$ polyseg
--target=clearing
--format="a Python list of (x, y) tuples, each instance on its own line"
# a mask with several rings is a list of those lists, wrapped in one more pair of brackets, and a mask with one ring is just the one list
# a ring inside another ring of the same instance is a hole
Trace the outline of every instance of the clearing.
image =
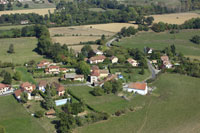
[[(200, 101), (199, 97), (200, 95), (200, 88), (199, 90), (200, 83), (200, 79), (176, 74), (162, 74), (159, 79), (152, 84), (152, 86), (156, 86), (157, 88), (154, 93), (156, 95), (148, 95), (144, 97), (135, 97), (130, 101), (133, 105), (139, 102), (140, 104), (144, 106), (142, 109), (135, 112), (129, 112), (119, 117), (112, 117), (108, 120), (103, 122), (93, 124), (76, 129), (76, 132), (85, 133), (119, 133), (123, 132), (130, 133), (136, 132), (147, 133), (163, 132), (164, 133), (181, 133), (186, 132), (195, 133), (200, 131), (200, 118), (199, 120), (200, 114), (200, 107), (196, 105), (198, 105)], [(116, 103), (120, 106), (122, 103)]]
[[(23, 37), (21, 38), (12, 38), (0, 39), (0, 60), (3, 62), (11, 62), (21, 64), (23, 64), (28, 61), (32, 60), (39, 61), (45, 58), (38, 54), (34, 51), (35, 47), (36, 49), (37, 39), (33, 37)], [(14, 45), (14, 49), (15, 53), (13, 54), (11, 54), (7, 53), (7, 52), (9, 48), (10, 44), (12, 44)]]
[(44, 8), (42, 9), (30, 9), (18, 10), (4, 11), (0, 11), (0, 16), (6, 14), (16, 14), (17, 13), (22, 14), (35, 13), (41, 15), (49, 14), (49, 10), (52, 14), (54, 12), (55, 8)]
[(185, 12), (187, 13), (178, 13), (168, 14), (156, 15), (152, 15), (153, 18), (154, 16), (154, 23), (162, 22), (170, 24), (182, 24), (186, 21), (193, 18), (197, 18), (200, 17), (200, 14), (189, 12)]
[(147, 46), (156, 49), (161, 50), (168, 46), (169, 46), (173, 44), (175, 45), (178, 52), (182, 52), (184, 55), (188, 56), (192, 56), (198, 58), (200, 57), (200, 46), (193, 43), (189, 40), (195, 35), (196, 35), (200, 34), (200, 30), (180, 30), (180, 32), (175, 34), (171, 34), (168, 32), (157, 33), (153, 32), (146, 32), (140, 33), (136, 35), (129, 38), (124, 38), (119, 42), (115, 42), (114, 44), (125, 47), (132, 48), (137, 48), (143, 51), (144, 47)]
[(1, 96), (0, 99), (0, 103), (1, 107), (0, 112), (0, 125), (6, 128), (6, 133), (14, 133), (12, 132), (19, 133), (47, 133), (46, 129), (42, 127), (40, 123), (37, 121), (40, 121), (31, 116), (31, 114), (27, 113), (24, 107), (16, 101), (16, 99), (11, 95), (9, 96)]

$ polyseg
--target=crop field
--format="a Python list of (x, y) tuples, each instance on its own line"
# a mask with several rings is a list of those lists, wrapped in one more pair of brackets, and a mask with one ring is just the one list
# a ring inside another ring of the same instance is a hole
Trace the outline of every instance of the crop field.
[[(137, 97), (133, 98), (130, 102), (134, 105), (134, 103), (139, 103), (144, 106), (143, 108), (134, 112), (128, 112), (124, 115), (117, 117), (111, 117), (109, 120), (89, 125), (76, 129), (75, 133), (76, 132), (81, 133), (103, 133), (101, 132), (108, 133), (120, 133), (124, 132), (129, 133), (156, 133), (160, 132), (165, 133), (195, 133), (200, 132), (200, 118), (199, 120), (200, 114), (200, 108), (198, 105), (200, 101), (199, 97), (200, 95), (199, 84), (200, 86), (200, 79), (176, 74), (163, 74), (159, 79), (152, 84), (152, 86), (156, 86), (157, 88), (152, 95), (148, 95), (144, 97)], [(121, 104), (119, 102), (119, 107)]]
[[(11, 62), (21, 64), (23, 64), (28, 61), (32, 60), (39, 61), (43, 59), (43, 57), (42, 56), (37, 54), (34, 50), (36, 48), (37, 40), (38, 39), (31, 37), (27, 37), (29, 38), (12, 38), (0, 39), (0, 60), (3, 62)], [(14, 49), (15, 53), (13, 54), (11, 54), (7, 53), (7, 52), (9, 48), (10, 44), (12, 44), (14, 45)]]
[(80, 44), (80, 42), (82, 42), (95, 41), (101, 38), (101, 36), (63, 36), (59, 37), (54, 37), (52, 38), (53, 42), (59, 42), (59, 43), (68, 45), (75, 44)]
[(138, 48), (143, 51), (144, 47), (147, 46), (156, 49), (161, 50), (168, 46), (172, 45), (173, 44), (175, 45), (178, 52), (182, 52), (183, 54), (187, 56), (191, 56), (194, 58), (199, 58), (200, 56), (200, 46), (191, 42), (190, 39), (195, 35), (196, 35), (200, 34), (200, 30), (180, 30), (180, 32), (175, 34), (171, 34), (168, 32), (156, 33), (152, 32), (140, 33), (135, 36), (133, 36), (129, 38), (125, 38), (123, 39), (119, 42), (114, 43), (114, 44), (125, 47), (132, 48)]
[(155, 23), (162, 22), (172, 24), (182, 24), (186, 21), (193, 18), (197, 18), (200, 17), (200, 14), (199, 14), (192, 12), (188, 12), (184, 13), (177, 13), (169, 14), (155, 15), (151, 15), (154, 17), (154, 21)]
[[(70, 48), (71, 48), (76, 52), (80, 52), (82, 48), (84, 45), (76, 45), (72, 46), (67, 46)], [(97, 49), (99, 45), (91, 45), (91, 46), (93, 50), (97, 50)]]
[(12, 95), (8, 96), (1, 96), (0, 99), (0, 103), (1, 107), (0, 112), (0, 125), (6, 128), (6, 133), (28, 133), (47, 133), (46, 129), (42, 127), (38, 120), (37, 120), (30, 115), (21, 104), (18, 103), (15, 98)]
[(0, 16), (6, 14), (13, 14), (17, 13), (22, 14), (35, 13), (41, 15), (49, 14), (49, 11), (53, 13), (55, 9), (56, 8), (44, 8), (42, 9), (29, 9), (19, 10), (5, 11), (0, 11)]

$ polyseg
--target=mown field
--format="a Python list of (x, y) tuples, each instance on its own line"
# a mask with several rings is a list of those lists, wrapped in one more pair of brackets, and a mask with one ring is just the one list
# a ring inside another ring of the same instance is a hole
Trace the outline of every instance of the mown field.
[[(132, 133), (136, 132), (139, 133), (154, 133), (158, 132), (167, 133), (195, 133), (200, 132), (200, 107), (198, 106), (200, 102), (199, 95), (200, 97), (200, 91), (199, 87), (200, 83), (200, 79), (186, 76), (182, 75), (172, 74), (163, 74), (159, 79), (152, 84), (152, 86), (156, 86), (157, 88), (152, 95), (148, 95), (143, 97), (136, 97), (132, 99), (134, 100), (129, 101), (133, 106), (137, 106), (134, 104), (139, 103), (143, 108), (134, 112), (129, 112), (119, 117), (112, 117), (108, 120), (103, 122), (93, 124), (76, 129), (75, 133), (76, 132), (81, 133), (103, 133), (101, 132), (108, 133), (123, 133), (121, 132)], [(119, 101), (117, 104), (122, 105)], [(107, 102), (103, 103), (107, 105)]]
[(175, 45), (178, 52), (182, 52), (183, 54), (187, 56), (191, 56), (194, 58), (199, 58), (200, 56), (200, 46), (191, 42), (190, 39), (195, 35), (196, 35), (200, 34), (200, 30), (181, 30), (180, 32), (175, 34), (171, 34), (168, 32), (157, 33), (151, 32), (140, 33), (135, 36), (133, 36), (129, 38), (125, 38), (123, 39), (119, 42), (114, 43), (114, 44), (125, 47), (132, 48), (138, 48), (141, 50), (143, 50), (145, 46), (151, 47), (152, 48), (161, 50), (162, 49), (173, 44)]
[[(3, 62), (10, 62), (22, 64), (28, 61), (32, 60), (39, 61), (43, 59), (43, 57), (42, 56), (37, 54), (34, 50), (36, 48), (37, 40), (38, 39), (30, 37), (28, 38), (12, 38), (0, 39), (0, 60)], [(7, 52), (9, 48), (10, 44), (12, 44), (14, 45), (14, 49), (15, 53), (13, 54), (11, 54), (7, 53)]]
[(182, 24), (186, 21), (193, 18), (197, 18), (200, 17), (200, 14), (193, 12), (187, 12), (185, 13), (178, 13), (168, 14), (156, 15), (152, 15), (153, 18), (154, 16), (154, 23), (162, 22), (170, 24)]
[(55, 9), (56, 8), (43, 8), (41, 9), (28, 9), (18, 10), (4, 11), (0, 11), (0, 16), (6, 14), (13, 14), (17, 13), (21, 14), (34, 13), (41, 15), (49, 14), (49, 11), (53, 13)]
[(0, 112), (0, 125), (6, 128), (6, 133), (47, 133), (47, 131), (43, 128), (42, 128), (41, 124), (38, 123), (38, 120), (37, 120), (30, 115), (21, 104), (18, 103), (12, 95), (8, 96), (6, 96), (0, 97), (0, 103), (1, 107)]

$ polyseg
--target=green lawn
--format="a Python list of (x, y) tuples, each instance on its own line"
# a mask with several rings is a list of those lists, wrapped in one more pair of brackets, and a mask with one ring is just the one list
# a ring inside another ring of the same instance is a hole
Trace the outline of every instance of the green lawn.
[(6, 128), (6, 133), (47, 133), (47, 131), (43, 128), (41, 126), (36, 119), (31, 116), (31, 115), (27, 113), (25, 109), (22, 105), (18, 103), (12, 95), (8, 96), (6, 96), (0, 97), (0, 106), (1, 104), (0, 111), (0, 125)]
[[(31, 60), (39, 61), (43, 59), (43, 57), (42, 56), (37, 54), (34, 50), (36, 48), (37, 40), (36, 38), (30, 37), (28, 38), (12, 38), (0, 39), (0, 60), (3, 62), (10, 62), (23, 64), (24, 63)], [(14, 45), (14, 49), (15, 53), (13, 54), (11, 54), (7, 53), (10, 44), (12, 44)]]
[(21, 77), (23, 82), (29, 82), (35, 84), (36, 84), (36, 82), (33, 78), (31, 74), (32, 73), (28, 73), (26, 68), (24, 67), (18, 67), (17, 66), (16, 71), (19, 71), (21, 73)]
[(80, 87), (70, 87), (71, 90), (77, 97), (82, 98), (84, 99), (86, 103), (95, 109), (99, 111), (103, 111), (111, 114), (117, 111), (118, 110), (125, 108), (127, 106), (128, 102), (120, 97), (117, 96), (112, 94), (100, 96), (94, 96), (89, 92), (93, 90), (94, 89), (87, 86), (82, 86)]
[(28, 25), (11, 25), (9, 26), (0, 26), (0, 30), (9, 30), (13, 28), (21, 29), (22, 28)]
[(129, 68), (130, 72), (126, 70), (129, 70), (125, 68), (113, 68), (115, 69), (111, 69), (111, 73), (113, 73), (113, 74), (117, 72), (121, 72), (121, 74), (125, 77), (123, 78), (127, 81), (125, 82), (130, 82), (143, 81), (149, 77), (151, 75), (148, 69), (145, 69), (145, 73), (146, 74), (142, 75), (138, 73), (142, 70), (138, 68), (134, 68), (130, 69)]
[(188, 56), (200, 57), (200, 45), (195, 44), (190, 41), (191, 38), (195, 35), (196, 35), (200, 34), (200, 30), (183, 30), (176, 34), (171, 34), (167, 32), (158, 33), (152, 32), (146, 32), (140, 33), (135, 36), (129, 38), (125, 38), (118, 42), (114, 44), (130, 48), (138, 48), (141, 50), (143, 50), (145, 46), (147, 46), (156, 49), (160, 49), (160, 50), (170, 45), (175, 44), (176, 47), (178, 52), (182, 52), (184, 54)]
[(133, 105), (140, 102), (144, 106), (142, 109), (135, 112), (129, 112), (126, 114), (119, 117), (112, 117), (107, 121), (102, 122), (82, 127), (77, 129), (77, 132), (84, 133), (118, 133), (126, 132), (127, 133), (132, 133), (136, 132), (141, 133), (156, 133), (160, 132), (165, 133), (186, 133), (190, 132), (191, 133), (195, 133), (200, 132), (200, 124), (199, 126), (200, 121), (199, 116), (200, 118), (200, 105), (199, 107), (200, 99), (200, 79), (181, 75), (173, 74), (163, 74), (158, 80), (153, 83), (153, 86), (157, 86), (157, 90), (153, 93), (158, 95), (150, 95), (143, 97), (136, 97), (130, 101)]

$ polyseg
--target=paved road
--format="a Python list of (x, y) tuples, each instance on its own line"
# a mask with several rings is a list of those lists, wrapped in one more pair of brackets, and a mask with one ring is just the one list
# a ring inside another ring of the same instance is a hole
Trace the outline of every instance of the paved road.
[(150, 60), (147, 60), (147, 63), (148, 67), (152, 74), (150, 78), (148, 78), (148, 79), (152, 78), (150, 79), (155, 79), (157, 74), (161, 71), (154, 68), (154, 67), (150, 62)]
[(116, 37), (112, 39), (107, 42), (106, 45), (107, 47), (111, 47), (112, 42), (116, 40), (117, 38)]

